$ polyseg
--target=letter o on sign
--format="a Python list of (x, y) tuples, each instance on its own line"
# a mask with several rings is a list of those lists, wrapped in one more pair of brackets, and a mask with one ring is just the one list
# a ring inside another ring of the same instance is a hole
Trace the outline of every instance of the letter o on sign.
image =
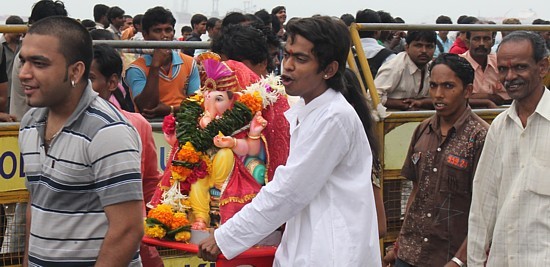
[[(15, 175), (16, 169), (16, 157), (14, 153), (10, 151), (7, 151), (0, 156), (0, 176), (5, 179), (10, 179)], [(5, 172), (4, 167), (8, 164), (4, 164), (11, 157), (12, 167), (11, 171), (7, 172)]]

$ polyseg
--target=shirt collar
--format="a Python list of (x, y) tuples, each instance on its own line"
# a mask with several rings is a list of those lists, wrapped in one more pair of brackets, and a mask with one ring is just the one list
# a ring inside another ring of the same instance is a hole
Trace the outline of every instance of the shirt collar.
[[(463, 127), (464, 127), (467, 120), (470, 116), (472, 112), (472, 111), (469, 105), (467, 107), (461, 115), (455, 122), (451, 128), (450, 127), (449, 132), (450, 134), (452, 128), (456, 132), (460, 131)], [(441, 132), (440, 123), (440, 117), (436, 114), (430, 118), (429, 125), (430, 131), (432, 131), (438, 134), (442, 133)]]
[(412, 61), (410, 57), (407, 53), (406, 50), (405, 52), (401, 52), (401, 53), (405, 53), (405, 62), (407, 67), (409, 71), (409, 75), (410, 73), (411, 75), (418, 71), (421, 71), (421, 69)]
[[(178, 53), (177, 50), (172, 49), (174, 50), (171, 50), (172, 54), (172, 66), (177, 65), (183, 64), (183, 61), (179, 55), (179, 51)], [(148, 54), (145, 54), (144, 57), (147, 68), (148, 66), (149, 68), (152, 62), (152, 55)]]
[(539, 114), (546, 119), (550, 121), (550, 91), (545, 87), (543, 95), (537, 106), (535, 112)]
[(290, 132), (294, 131), (298, 127), (299, 123), (303, 121), (310, 113), (319, 107), (323, 106), (327, 103), (331, 102), (338, 94), (338, 92), (331, 88), (328, 88), (324, 93), (319, 96), (315, 98), (306, 105), (303, 98), (288, 110), (284, 114), (288, 121), (290, 125)]
[[(476, 70), (481, 67), (479, 63), (473, 59), (474, 58), (470, 55), (470, 51), (469, 50), (467, 51), (460, 56), (462, 56), (467, 59), (472, 66), (473, 69)], [(487, 66), (492, 68), (496, 70), (497, 69), (496, 62), (496, 54), (491, 53), (491, 54), (488, 55), (487, 62)]]
[[(534, 112), (538, 114), (547, 120), (550, 121), (550, 92), (548, 88), (544, 87), (544, 91), (542, 96), (538, 103), (536, 108)], [(517, 105), (516, 100), (514, 100), (508, 110), (508, 114), (507, 114), (509, 118), (516, 121), (520, 121), (519, 117), (517, 113)]]

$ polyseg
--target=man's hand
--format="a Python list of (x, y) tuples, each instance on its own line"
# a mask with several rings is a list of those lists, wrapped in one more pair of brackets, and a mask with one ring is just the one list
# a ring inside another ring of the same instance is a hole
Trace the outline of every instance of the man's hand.
[(171, 110), (169, 106), (168, 106), (163, 103), (159, 103), (157, 106), (152, 109), (143, 109), (141, 114), (146, 118), (149, 119), (161, 117), (161, 118), (169, 114)]
[(154, 49), (151, 65), (155, 67), (160, 67), (164, 65), (170, 59), (171, 55), (171, 49), (170, 49), (156, 48), (158, 49)]
[(394, 266), (395, 262), (397, 257), (392, 248), (391, 250), (387, 251), (386, 256), (384, 256), (382, 262), (384, 267), (389, 267)]
[(214, 231), (211, 231), (209, 237), (200, 242), (199, 247), (198, 253), (198, 257), (204, 260), (208, 261), (213, 262), (217, 261), (218, 255), (221, 254), (221, 251), (216, 243), (216, 241), (214, 235)]
[(15, 115), (12, 115), (5, 113), (0, 112), (0, 122), (16, 122), (17, 119), (16, 119)]
[(402, 101), (404, 102), (403, 103), (409, 106), (408, 107), (406, 110), (413, 111), (419, 110), (422, 108), (422, 104), (423, 104), (421, 100), (413, 99), (406, 99)]

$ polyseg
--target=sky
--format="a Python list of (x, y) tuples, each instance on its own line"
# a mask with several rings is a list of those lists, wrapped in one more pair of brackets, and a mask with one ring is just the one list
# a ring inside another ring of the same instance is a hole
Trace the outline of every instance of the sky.
[[(288, 18), (295, 17), (306, 17), (316, 14), (338, 16), (347, 13), (354, 15), (359, 10), (367, 8), (375, 10), (385, 10), (395, 17), (399, 16), (404, 19), (406, 23), (434, 23), (438, 15), (448, 15), (454, 22), (461, 15), (466, 14), (491, 19), (498, 23), (505, 17), (518, 17), (530, 22), (535, 18), (550, 20), (550, 2), (546, 0), (501, 0), (497, 1), (485, 0), (464, 0), (458, 1), (432, 0), (379, 0), (375, 1), (347, 0), (319, 0), (315, 1), (307, 0), (218, 0), (218, 12), (220, 18), (229, 11), (242, 11), (253, 12), (263, 8), (270, 12), (273, 7), (280, 5), (286, 6)], [(71, 17), (82, 19), (93, 19), (93, 6), (98, 3), (105, 4), (109, 6), (119, 6), (128, 14), (133, 15), (145, 12), (148, 8), (159, 5), (174, 11), (184, 12), (186, 8), (188, 13), (201, 13), (210, 18), (215, 0), (126, 0), (107, 0), (97, 1), (75, 0), (64, 0), (65, 5)], [(32, 5), (38, 0), (0, 0), (0, 15), (17, 15), (25, 17), (30, 15)], [(189, 24), (189, 21), (177, 21), (177, 25)]]

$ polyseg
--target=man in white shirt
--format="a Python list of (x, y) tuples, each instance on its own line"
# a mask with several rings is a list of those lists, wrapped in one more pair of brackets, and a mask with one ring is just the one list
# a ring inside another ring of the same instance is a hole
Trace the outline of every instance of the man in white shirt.
[(383, 105), (390, 109), (405, 110), (433, 109), (433, 105), (429, 96), (429, 81), (428, 64), (432, 59), (436, 44), (436, 35), (435, 31), (411, 31), (407, 34), (406, 41), (406, 51), (400, 53), (392, 59), (381, 66), (375, 79), (375, 85)]
[(548, 240), (550, 233), (550, 180), (548, 176), (550, 169), (550, 143), (548, 139), (550, 132), (550, 92), (543, 84), (543, 77), (547, 74), (549, 65), (548, 56), (544, 41), (537, 33), (518, 31), (509, 34), (502, 41), (497, 51), (497, 67), (500, 79), (509, 95), (513, 100), (511, 107), (497, 116), (490, 126), (473, 183), (472, 203), (470, 209), (468, 233), (468, 266), (480, 267), (505, 266), (550, 266), (550, 244)]
[(328, 17), (320, 16), (289, 21), (287, 25), (288, 40), (285, 46), (282, 80), (288, 94), (301, 97), (301, 101), (284, 114), (290, 124), (290, 153), (286, 166), (280, 166), (275, 172), (273, 181), (264, 186), (256, 198), (199, 245), (199, 256), (213, 262), (222, 251), (226, 258), (232, 259), (255, 244), (286, 222), (285, 232), (275, 255), (274, 266), (381, 266), (376, 215), (370, 178), (372, 155), (362, 124), (354, 110), (339, 92), (343, 88), (342, 77), (350, 44), (347, 28), (342, 22)]

